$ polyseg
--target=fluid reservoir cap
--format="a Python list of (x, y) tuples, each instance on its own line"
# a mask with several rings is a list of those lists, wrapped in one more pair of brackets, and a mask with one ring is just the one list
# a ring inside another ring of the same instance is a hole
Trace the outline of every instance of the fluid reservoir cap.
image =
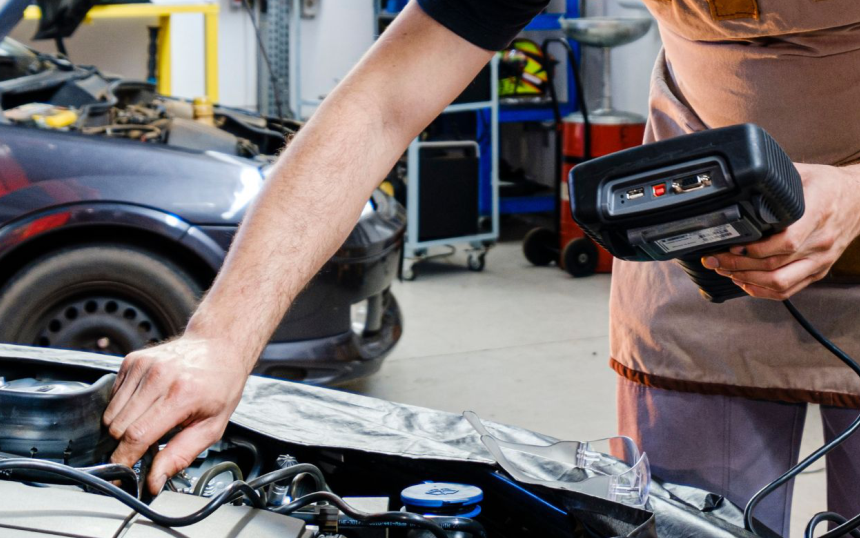
[(409, 506), (428, 508), (465, 506), (476, 504), (483, 499), (483, 491), (476, 486), (453, 483), (429, 482), (408, 487), (402, 491), (401, 496), (403, 503)]

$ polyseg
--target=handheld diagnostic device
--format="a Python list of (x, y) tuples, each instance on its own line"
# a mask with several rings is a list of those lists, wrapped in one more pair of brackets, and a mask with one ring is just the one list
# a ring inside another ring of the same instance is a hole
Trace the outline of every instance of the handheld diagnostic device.
[(747, 294), (728, 279), (701, 265), (701, 256), (725, 251), (732, 245), (752, 242), (784, 229), (804, 215), (804, 201), (800, 176), (790, 159), (771, 136), (754, 124), (742, 124), (682, 136), (621, 151), (576, 165), (569, 177), (571, 207), (574, 219), (590, 237), (616, 257), (631, 261), (658, 261), (676, 259), (708, 300), (718, 303)]

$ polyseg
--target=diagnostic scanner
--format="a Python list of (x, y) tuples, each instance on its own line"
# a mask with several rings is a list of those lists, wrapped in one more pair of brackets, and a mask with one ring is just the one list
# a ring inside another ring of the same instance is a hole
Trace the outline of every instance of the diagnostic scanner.
[(701, 265), (702, 256), (725, 251), (732, 245), (750, 243), (784, 229), (804, 215), (804, 201), (800, 176), (790, 159), (773, 138), (760, 127), (752, 124), (741, 124), (682, 136), (625, 150), (579, 164), (571, 171), (569, 179), (571, 209), (574, 220), (595, 241), (616, 257), (630, 261), (659, 261), (676, 259), (709, 301), (720, 303), (747, 294), (730, 280)]

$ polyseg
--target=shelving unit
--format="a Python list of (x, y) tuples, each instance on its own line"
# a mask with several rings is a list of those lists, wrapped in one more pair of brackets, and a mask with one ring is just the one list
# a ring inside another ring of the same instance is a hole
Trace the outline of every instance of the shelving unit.
[[(499, 210), (500, 214), (516, 214), (550, 212), (554, 211), (557, 203), (558, 193), (552, 191), (535, 195), (516, 197), (501, 197)], [(499, 123), (547, 122), (555, 120), (551, 104), (541, 105), (500, 105)], [(579, 0), (566, 0), (566, 11), (562, 13), (546, 13), (539, 15), (526, 27), (524, 31), (561, 31), (560, 19), (580, 17)], [(562, 117), (576, 111), (576, 91), (574, 85), (570, 83), (572, 79), (572, 66), (567, 64), (567, 100), (559, 104)], [(570, 41), (571, 45), (578, 54), (579, 48), (576, 42)]]
[[(551, 212), (556, 208), (558, 193), (551, 191), (531, 196), (509, 197), (492, 197), (488, 195), (492, 190), (491, 185), (497, 189), (498, 178), (497, 171), (493, 172), (485, 165), (486, 159), (482, 159), (482, 184), (481, 209), (485, 212), (488, 203), (492, 205), (492, 213), (497, 214), (513, 214)], [(496, 106), (497, 116), (487, 123), (498, 125), (504, 123), (547, 122), (555, 120), (551, 103), (546, 104), (500, 105)], [(525, 32), (540, 31), (561, 31), (560, 18), (575, 18), (580, 16), (579, 0), (565, 0), (565, 12), (539, 14), (524, 30)], [(394, 16), (406, 5), (408, 0), (377, 0), (377, 14), (390, 14)], [(567, 83), (567, 100), (560, 103), (560, 111), (563, 117), (576, 111), (576, 91), (573, 83)], [(498, 152), (497, 142), (492, 146), (486, 141), (481, 148), (482, 156), (488, 151)], [(566, 75), (568, 82), (572, 80), (572, 66), (567, 65)], [(573, 41), (569, 41), (575, 52), (579, 53), (579, 45)], [(494, 152), (492, 162), (497, 163), (499, 157)], [(478, 139), (482, 138), (481, 133), (481, 122), (479, 122)], [(483, 115), (487, 110), (477, 112)]]

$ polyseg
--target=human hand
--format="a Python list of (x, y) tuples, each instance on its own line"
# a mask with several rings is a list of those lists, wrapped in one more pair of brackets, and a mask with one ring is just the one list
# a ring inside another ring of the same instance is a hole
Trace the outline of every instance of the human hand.
[(232, 413), (238, 404), (250, 370), (223, 341), (187, 335), (157, 346), (131, 353), (125, 358), (114, 385), (111, 401), (102, 420), (119, 443), (110, 461), (131, 466), (139, 460), (147, 450), (177, 425), (182, 428), (154, 458), (148, 479), (149, 490), (155, 495), (160, 492), (167, 479), (190, 465), (198, 455), (221, 437)]
[(803, 217), (780, 233), (744, 246), (733, 246), (728, 253), (712, 255), (702, 258), (703, 266), (731, 279), (751, 296), (775, 300), (785, 300), (814, 282), (823, 278), (849, 245), (860, 233), (860, 165), (840, 168), (822, 165), (795, 164), (802, 178), (806, 209)]

